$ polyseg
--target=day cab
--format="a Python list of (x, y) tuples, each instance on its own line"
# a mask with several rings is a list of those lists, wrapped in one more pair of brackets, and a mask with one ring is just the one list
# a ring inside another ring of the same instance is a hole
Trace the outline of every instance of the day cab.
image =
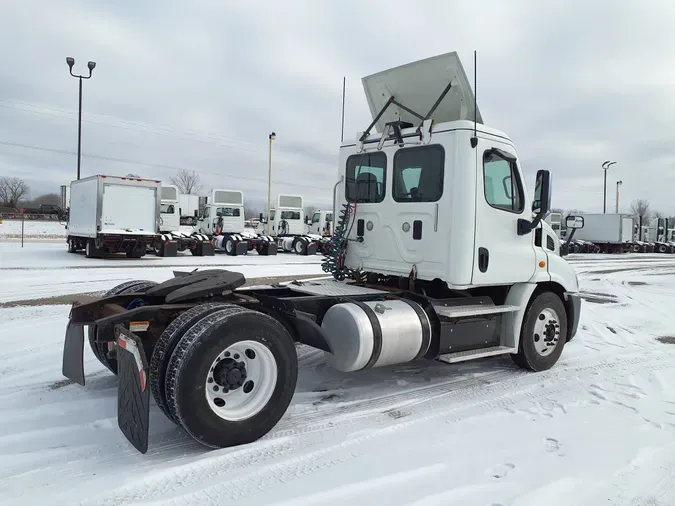
[[(554, 313), (565, 322), (566, 340), (573, 338), (578, 325), (580, 305), (578, 279), (573, 269), (560, 254), (560, 240), (544, 218), (551, 208), (551, 173), (545, 169), (537, 172), (533, 194), (528, 192), (518, 152), (508, 134), (484, 124), (468, 80), (456, 53), (449, 53), (392, 69), (363, 78), (363, 84), (373, 119), (371, 126), (358, 134), (356, 142), (344, 142), (340, 149), (340, 176), (343, 183), (338, 186), (337, 201), (349, 203), (354, 216), (345, 257), (346, 267), (367, 277), (411, 278), (425, 295), (442, 299), (461, 293), (468, 296), (486, 296), (507, 315), (498, 340), (486, 339), (494, 345), (488, 355), (517, 351), (522, 325), (534, 301), (545, 293), (549, 295), (543, 299), (556, 306), (545, 313), (547, 318)], [(373, 126), (380, 133), (371, 133)]]

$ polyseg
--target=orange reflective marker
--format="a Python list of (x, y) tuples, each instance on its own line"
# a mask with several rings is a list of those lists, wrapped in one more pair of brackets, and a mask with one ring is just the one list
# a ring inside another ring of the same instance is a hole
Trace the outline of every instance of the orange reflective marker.
[(539, 265), (540, 268), (544, 268), (546, 265), (545, 261), (540, 261), (538, 265)]

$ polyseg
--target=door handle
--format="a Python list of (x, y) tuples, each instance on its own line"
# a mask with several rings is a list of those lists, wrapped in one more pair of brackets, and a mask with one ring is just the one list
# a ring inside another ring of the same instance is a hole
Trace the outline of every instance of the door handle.
[(483, 247), (479, 247), (478, 252), (478, 265), (479, 269), (483, 274), (487, 271), (489, 264), (489, 250)]

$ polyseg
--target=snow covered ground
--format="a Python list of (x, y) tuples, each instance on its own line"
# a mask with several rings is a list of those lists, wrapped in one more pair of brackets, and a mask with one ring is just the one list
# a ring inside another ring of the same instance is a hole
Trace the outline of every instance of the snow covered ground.
[[(34, 240), (39, 239), (53, 240), (63, 238), (65, 241), (66, 231), (64, 224), (57, 221), (48, 221), (24, 220), (24, 239)], [(21, 220), (4, 220), (0, 225), (0, 240), (5, 239), (21, 239), (21, 228), (22, 224)]]
[[(653, 255), (619, 256), (571, 256), (586, 295), (579, 332), (553, 370), (533, 375), (516, 368), (507, 357), (455, 365), (425, 362), (345, 374), (327, 368), (321, 353), (299, 347), (301, 368), (298, 388), (290, 409), (275, 430), (255, 444), (211, 452), (192, 442), (152, 404), (149, 453), (141, 456), (127, 442), (116, 426), (116, 379), (97, 362), (87, 346), (85, 353), (86, 387), (68, 384), (61, 374), (61, 347), (69, 305), (0, 307), (0, 504), (162, 505), (166, 504), (309, 505), (355, 504), (372, 505), (466, 506), (675, 505), (675, 325), (671, 317), (675, 302), (675, 257)], [(198, 258), (120, 261), (118, 265), (75, 258), (60, 247), (52, 252), (44, 243), (22, 251), (0, 244), (0, 297), (7, 301), (102, 289), (130, 278), (162, 279), (170, 275), (169, 264), (195, 265), (206, 261)], [(212, 260), (249, 274), (321, 272), (311, 259), (281, 255), (271, 260), (255, 257)]]

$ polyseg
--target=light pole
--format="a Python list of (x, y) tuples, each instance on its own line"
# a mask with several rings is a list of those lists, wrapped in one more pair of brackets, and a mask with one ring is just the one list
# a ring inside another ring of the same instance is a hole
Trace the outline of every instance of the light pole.
[(619, 186), (622, 185), (622, 181), (620, 180), (616, 182), (616, 198), (615, 213), (619, 214)]
[(91, 79), (92, 72), (96, 66), (96, 62), (89, 61), (87, 65), (89, 70), (89, 75), (87, 76), (73, 74), (73, 68), (75, 61), (73, 57), (67, 57), (66, 61), (69, 67), (71, 77), (79, 78), (79, 97), (78, 120), (78, 139), (77, 162), (77, 179), (80, 179), (81, 149), (81, 131), (82, 109), (82, 79)]
[(267, 234), (271, 235), (270, 227), (271, 201), (271, 188), (272, 166), (272, 143), (276, 136), (275, 132), (269, 133), (269, 163), (268, 186), (267, 209)]
[(604, 182), (603, 203), (603, 213), (606, 213), (606, 204), (607, 182), (607, 171), (610, 166), (616, 163), (617, 162), (611, 161), (605, 161), (602, 165), (603, 170), (604, 168)]

